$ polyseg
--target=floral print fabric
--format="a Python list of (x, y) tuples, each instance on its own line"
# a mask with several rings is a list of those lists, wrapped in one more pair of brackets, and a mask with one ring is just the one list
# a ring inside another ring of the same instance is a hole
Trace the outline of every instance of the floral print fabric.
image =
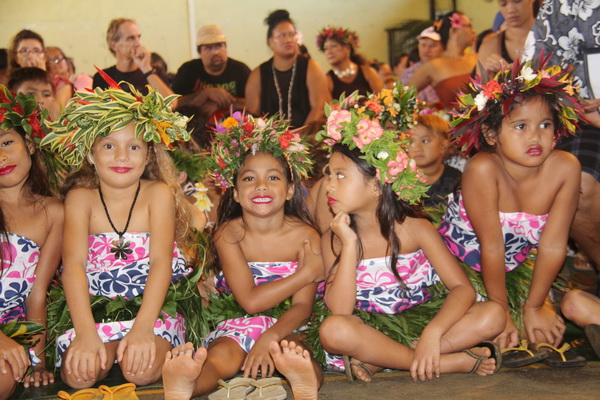
[[(113, 241), (118, 240), (118, 236), (115, 232), (95, 235), (90, 235), (88, 239), (89, 249), (86, 270), (89, 294), (113, 298), (120, 296), (130, 299), (143, 294), (150, 268), (150, 233), (125, 233), (123, 238), (131, 243), (129, 248), (133, 250), (126, 260), (116, 259), (111, 250)], [(154, 333), (168, 341), (175, 347), (185, 342), (185, 331), (183, 317), (178, 314), (176, 318), (163, 313), (163, 319), (157, 319), (154, 328)], [(104, 343), (120, 340), (130, 331), (135, 320), (96, 323), (96, 328), (99, 336)], [(187, 262), (175, 244), (173, 250), (172, 272), (172, 281), (176, 281), (192, 271), (186, 268)], [(70, 329), (61, 335), (57, 340), (58, 355), (57, 362), (57, 368), (61, 363), (61, 356), (76, 336), (74, 329)]]
[(3, 259), (1, 264), (0, 287), (0, 324), (5, 324), (15, 320), (20, 321), (24, 320), (26, 316), (25, 301), (31, 290), (36, 277), (35, 272), (39, 258), (40, 252), (39, 246), (31, 240), (22, 236), (8, 232), (8, 242), (1, 242)]
[[(532, 248), (537, 246), (548, 215), (534, 215), (521, 212), (506, 213), (500, 212), (499, 216), (505, 243), (505, 267), (507, 271), (512, 271), (524, 261)], [(461, 194), (456, 202), (452, 193), (449, 198), (448, 208), (438, 229), (451, 253), (452, 253), (474, 270), (481, 271), (480, 258), (480, 247), (476, 235), (465, 210)]]
[[(239, 318), (226, 320), (217, 325), (216, 329), (207, 336), (202, 343), (205, 348), (214, 340), (221, 337), (228, 337), (235, 341), (244, 351), (248, 353), (260, 336), (277, 322), (275, 318), (263, 316)], [(251, 271), (256, 285), (260, 285), (269, 282), (271, 282), (285, 278), (291, 275), (297, 270), (298, 262), (250, 262), (248, 265)], [(218, 290), (226, 294), (232, 294), (221, 271), (215, 277), (215, 285)]]

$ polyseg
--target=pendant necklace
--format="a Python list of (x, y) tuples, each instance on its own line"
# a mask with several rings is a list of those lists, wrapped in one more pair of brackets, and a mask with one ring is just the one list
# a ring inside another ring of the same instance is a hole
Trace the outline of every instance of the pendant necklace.
[(123, 238), (124, 233), (126, 232), (130, 222), (133, 210), (137, 200), (140, 190), (141, 185), (141, 181), (140, 181), (137, 188), (129, 213), (124, 229), (120, 232), (117, 230), (111, 218), (101, 190), (100, 185), (98, 188), (101, 201), (104, 208), (105, 213), (110, 224), (113, 230), (118, 236), (118, 240), (113, 241), (112, 244), (113, 247), (110, 250), (111, 253), (114, 253), (115, 259), (127, 260), (128, 254), (132, 254), (133, 250), (129, 248), (132, 242), (126, 241)]
[[(296, 58), (293, 65), (291, 78), (287, 94), (288, 102), (287, 107), (288, 105), (287, 115), (285, 115), (285, 118), (291, 121), (292, 119), (292, 92), (296, 70), (297, 62), (297, 58)], [(279, 104), (279, 114), (283, 119), (283, 97), (281, 91), (273, 61), (272, 65), (272, 69), (273, 77)]]

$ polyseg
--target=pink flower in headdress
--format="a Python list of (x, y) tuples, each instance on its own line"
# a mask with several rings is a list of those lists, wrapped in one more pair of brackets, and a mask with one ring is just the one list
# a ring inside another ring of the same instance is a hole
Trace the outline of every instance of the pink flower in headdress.
[(287, 150), (289, 147), (291, 142), (294, 138), (294, 136), (288, 129), (287, 131), (280, 135), (278, 138), (279, 143), (282, 149)]
[(341, 130), (344, 126), (343, 127), (342, 123), (347, 123), (351, 121), (352, 116), (350, 112), (346, 110), (333, 110), (329, 116), (327, 120), (327, 130), (328, 136), (332, 139), (338, 141), (342, 139)]
[(465, 20), (462, 15), (456, 12), (454, 13), (453, 13), (449, 19), (451, 23), (452, 28), (462, 28), (465, 24)]
[[(387, 164), (388, 169), (388, 173), (390, 177), (395, 177), (404, 171), (408, 167), (409, 163), (409, 157), (404, 151), (398, 152), (395, 160), (390, 160)], [(389, 183), (394, 182), (390, 178), (386, 176), (386, 182)]]
[(367, 119), (361, 119), (357, 125), (357, 129), (358, 137), (362, 145), (366, 145), (370, 144), (374, 140), (380, 138), (383, 134), (383, 130), (380, 124), (374, 122)]

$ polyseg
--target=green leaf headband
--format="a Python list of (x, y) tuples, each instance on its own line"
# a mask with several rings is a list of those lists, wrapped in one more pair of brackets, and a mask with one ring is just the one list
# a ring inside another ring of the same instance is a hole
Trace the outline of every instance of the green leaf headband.
[(37, 102), (33, 96), (22, 93), (16, 94), (12, 92), (4, 85), (0, 85), (0, 129), (7, 130), (17, 127), (21, 127), (27, 134), (34, 138), (43, 138), (47, 132), (47, 128), (39, 122), (47, 120), (47, 111), (40, 109)]
[(277, 158), (283, 156), (292, 170), (301, 178), (308, 178), (313, 162), (308, 153), (308, 147), (301, 139), (299, 134), (289, 130), (289, 122), (284, 120), (277, 120), (275, 116), (267, 120), (236, 112), (216, 126), (212, 146), (212, 161), (210, 169), (214, 175), (216, 184), (224, 189), (235, 186), (234, 176), (241, 166), (247, 154), (261, 152), (271, 153)]
[(107, 78), (111, 87), (105, 90), (97, 88), (92, 91), (80, 91), (68, 102), (67, 106), (60, 119), (50, 124), (54, 131), (47, 135), (42, 142), (42, 146), (47, 146), (68, 164), (74, 166), (79, 166), (90, 151), (93, 144), (99, 136), (104, 137), (115, 131), (123, 129), (131, 122), (135, 122), (135, 136), (145, 141), (164, 145), (168, 149), (172, 149), (171, 143), (180, 140), (186, 141), (190, 139), (190, 133), (185, 130), (189, 118), (171, 110), (170, 104), (178, 95), (173, 95), (163, 98), (157, 91), (150, 88), (148, 95), (143, 96), (130, 84), (126, 82), (120, 82), (129, 85), (131, 94), (121, 89), (112, 79)]
[(322, 140), (329, 149), (338, 142), (345, 145), (351, 150), (358, 148), (361, 153), (360, 157), (376, 169), (376, 177), (384, 184), (390, 184), (393, 191), (397, 194), (398, 198), (412, 204), (417, 203), (425, 194), (429, 187), (425, 182), (422, 172), (417, 169), (415, 161), (408, 157), (408, 139), (398, 140), (399, 132), (394, 130), (386, 130), (382, 127), (378, 112), (369, 113), (361, 110), (365, 107), (352, 107), (345, 109), (340, 105), (346, 103), (346, 98), (339, 102), (335, 101), (330, 105), (326, 105), (325, 111), (328, 118), (325, 128), (317, 134), (317, 140)]

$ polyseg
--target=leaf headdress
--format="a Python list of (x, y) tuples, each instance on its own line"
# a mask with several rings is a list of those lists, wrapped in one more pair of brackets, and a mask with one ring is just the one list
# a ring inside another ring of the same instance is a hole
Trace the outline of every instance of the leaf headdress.
[(301, 178), (307, 178), (311, 169), (312, 161), (308, 153), (308, 147), (302, 140), (299, 134), (290, 130), (288, 121), (278, 120), (276, 115), (267, 120), (236, 112), (216, 126), (212, 146), (212, 153), (210, 169), (215, 178), (215, 183), (223, 189), (235, 186), (234, 178), (245, 158), (250, 153), (265, 152), (273, 154), (276, 158), (283, 157), (294, 172)]
[(468, 154), (473, 148), (479, 150), (483, 139), (482, 128), (492, 117), (497, 116), (505, 117), (513, 109), (515, 104), (521, 104), (527, 99), (534, 96), (543, 96), (548, 99), (553, 106), (559, 121), (555, 131), (556, 138), (570, 134), (574, 134), (578, 126), (578, 120), (583, 118), (583, 110), (577, 94), (577, 88), (573, 84), (572, 75), (573, 65), (563, 69), (559, 66), (547, 66), (548, 58), (541, 53), (539, 66), (534, 66), (531, 61), (522, 63), (518, 60), (510, 67), (499, 71), (491, 80), (484, 71), (479, 79), (472, 79), (466, 91), (458, 93), (458, 106), (450, 114), (454, 117), (450, 124), (454, 128), (453, 133), (459, 144), (463, 146)]
[(95, 140), (99, 137), (104, 137), (115, 131), (123, 129), (131, 122), (135, 123), (135, 136), (146, 142), (152, 142), (164, 145), (168, 150), (172, 148), (171, 143), (180, 140), (186, 141), (190, 139), (190, 134), (186, 129), (186, 125), (189, 118), (171, 110), (170, 104), (178, 95), (172, 95), (164, 98), (155, 90), (149, 87), (149, 93), (143, 97), (132, 85), (126, 82), (120, 82), (129, 86), (131, 93), (125, 92), (110, 78), (104, 74), (103, 75), (111, 87), (105, 90), (97, 88), (92, 91), (78, 91), (73, 98), (69, 100), (65, 110), (58, 120), (50, 124), (53, 130), (42, 142), (42, 146), (47, 146), (68, 164), (76, 167), (80, 166), (83, 160), (90, 151)]

